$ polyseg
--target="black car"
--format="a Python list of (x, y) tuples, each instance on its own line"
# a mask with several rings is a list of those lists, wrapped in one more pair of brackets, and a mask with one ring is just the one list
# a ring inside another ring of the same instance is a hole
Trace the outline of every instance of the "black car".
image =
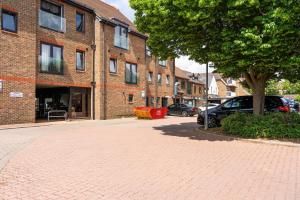
[[(237, 112), (249, 113), (253, 113), (253, 96), (239, 96), (241, 97), (237, 97), (233, 98), (214, 108), (208, 109), (208, 127), (211, 128), (219, 126), (222, 119), (223, 119), (229, 115), (234, 113)], [(268, 112), (290, 112), (290, 108), (286, 100), (283, 98), (279, 96), (266, 96), (265, 101), (265, 111)], [(205, 111), (203, 111), (198, 114), (197, 123), (201, 125), (204, 125), (205, 117)]]
[(169, 106), (168, 107), (168, 115), (177, 115), (186, 117), (189, 116), (193, 116), (197, 114), (198, 110), (196, 107), (193, 107), (187, 104), (183, 104), (177, 103), (179, 104), (173, 104)]

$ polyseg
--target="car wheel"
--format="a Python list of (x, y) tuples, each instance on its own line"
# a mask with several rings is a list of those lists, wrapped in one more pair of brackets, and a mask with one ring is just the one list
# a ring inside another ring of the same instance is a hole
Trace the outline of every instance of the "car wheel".
[(183, 117), (187, 117), (189, 115), (187, 111), (183, 111), (182, 114)]
[(217, 122), (216, 118), (212, 117), (209, 117), (208, 120), (208, 126), (209, 128), (213, 128), (217, 127)]

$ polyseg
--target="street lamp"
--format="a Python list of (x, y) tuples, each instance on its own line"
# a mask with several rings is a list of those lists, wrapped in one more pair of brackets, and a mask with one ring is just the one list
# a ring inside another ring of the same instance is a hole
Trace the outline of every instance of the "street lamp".
[(206, 64), (206, 86), (205, 91), (206, 89), (205, 95), (206, 93), (205, 97), (206, 95), (205, 100), (206, 105), (205, 118), (205, 130), (208, 130), (209, 126), (208, 128), (208, 105), (209, 93), (208, 95), (209, 90), (208, 81), (209, 83), (208, 79), (209, 67), (213, 67), (214, 65), (213, 63), (209, 63), (209, 61), (207, 61)]

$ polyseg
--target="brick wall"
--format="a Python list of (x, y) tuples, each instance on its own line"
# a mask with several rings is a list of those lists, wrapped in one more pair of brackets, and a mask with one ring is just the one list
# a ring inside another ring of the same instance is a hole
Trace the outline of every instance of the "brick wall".
[[(146, 76), (148, 77), (148, 72), (152, 72), (153, 75), (152, 82), (148, 82), (148, 79), (147, 82), (147, 96), (149, 99), (149, 103), (152, 96), (153, 99), (154, 97), (154, 106), (157, 107), (161, 107), (162, 105), (162, 98), (167, 98), (168, 100), (168, 105), (172, 104), (173, 103), (173, 99), (172, 98), (174, 94), (174, 64), (172, 60), (170, 58), (167, 62), (167, 66), (163, 66), (159, 65), (158, 60), (155, 56), (147, 56), (146, 60), (147, 68)], [(161, 84), (158, 83), (158, 74), (161, 74)], [(166, 83), (166, 80), (168, 74), (170, 78), (169, 84)], [(157, 101), (157, 98), (159, 98), (159, 101)]]
[[(145, 40), (129, 33), (129, 50), (122, 49), (114, 46), (114, 37), (115, 27), (101, 23), (97, 28), (96, 33), (101, 33), (95, 37), (97, 37), (97, 45), (100, 49), (99, 64), (97, 64), (97, 85), (96, 92), (101, 94), (97, 95), (96, 108), (96, 119), (107, 119), (133, 115), (133, 111), (134, 107), (145, 105), (146, 99), (142, 97), (142, 92), (145, 92), (146, 80), (145, 72), (146, 74), (145, 59)], [(130, 63), (137, 64), (138, 82), (137, 84), (129, 84), (125, 83), (125, 63)], [(109, 66), (111, 57), (117, 61), (117, 74), (110, 73)], [(133, 95), (133, 102), (128, 101), (129, 95)]]
[[(39, 73), (40, 69), (39, 63), (37, 66), (37, 85), (61, 85), (70, 86), (87, 87), (91, 87), (92, 76), (93, 52), (91, 46), (93, 43), (93, 29), (94, 23), (93, 14), (63, 2), (59, 0), (55, 0), (50, 2), (63, 6), (64, 13), (64, 17), (66, 20), (66, 32), (64, 33), (58, 32), (51, 30), (38, 26), (37, 31), (37, 42), (36, 44), (37, 52), (36, 56), (38, 64), (38, 58), (40, 54), (40, 49), (41, 43), (48, 43), (64, 47), (63, 48), (63, 55), (65, 64), (64, 69), (64, 75), (56, 75), (44, 73)], [(85, 71), (80, 71), (76, 70), (76, 50), (84, 51), (85, 55)], [(76, 32), (76, 11), (84, 14), (85, 21), (85, 25), (84, 32)], [(37, 1), (38, 8), (40, 8), (40, 1)]]
[(218, 79), (219, 80), (216, 80), (218, 88), (218, 96), (221, 98), (225, 98), (227, 97), (227, 93), (228, 89), (226, 85), (222, 80)]
[[(18, 33), (13, 33), (0, 31), (0, 78), (3, 82), (3, 91), (0, 95), (0, 124), (9, 124), (16, 123), (35, 122), (35, 77), (36, 71), (35, 67), (36, 61), (35, 55), (36, 51), (36, 23), (37, 14), (35, 11), (37, 6), (36, 1), (28, 0), (17, 1), (13, 0), (0, 0), (0, 7), (3, 9), (16, 12), (18, 16)], [(23, 93), (23, 98), (16, 98), (10, 97), (10, 92), (16, 92)]]

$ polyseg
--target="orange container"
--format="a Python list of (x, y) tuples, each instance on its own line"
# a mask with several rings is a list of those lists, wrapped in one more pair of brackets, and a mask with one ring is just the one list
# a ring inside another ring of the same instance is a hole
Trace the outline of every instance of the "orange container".
[(160, 108), (142, 107), (136, 107), (134, 110), (134, 112), (137, 118), (140, 119), (161, 119), (165, 118), (166, 114), (167, 114), (168, 110), (167, 108)]

